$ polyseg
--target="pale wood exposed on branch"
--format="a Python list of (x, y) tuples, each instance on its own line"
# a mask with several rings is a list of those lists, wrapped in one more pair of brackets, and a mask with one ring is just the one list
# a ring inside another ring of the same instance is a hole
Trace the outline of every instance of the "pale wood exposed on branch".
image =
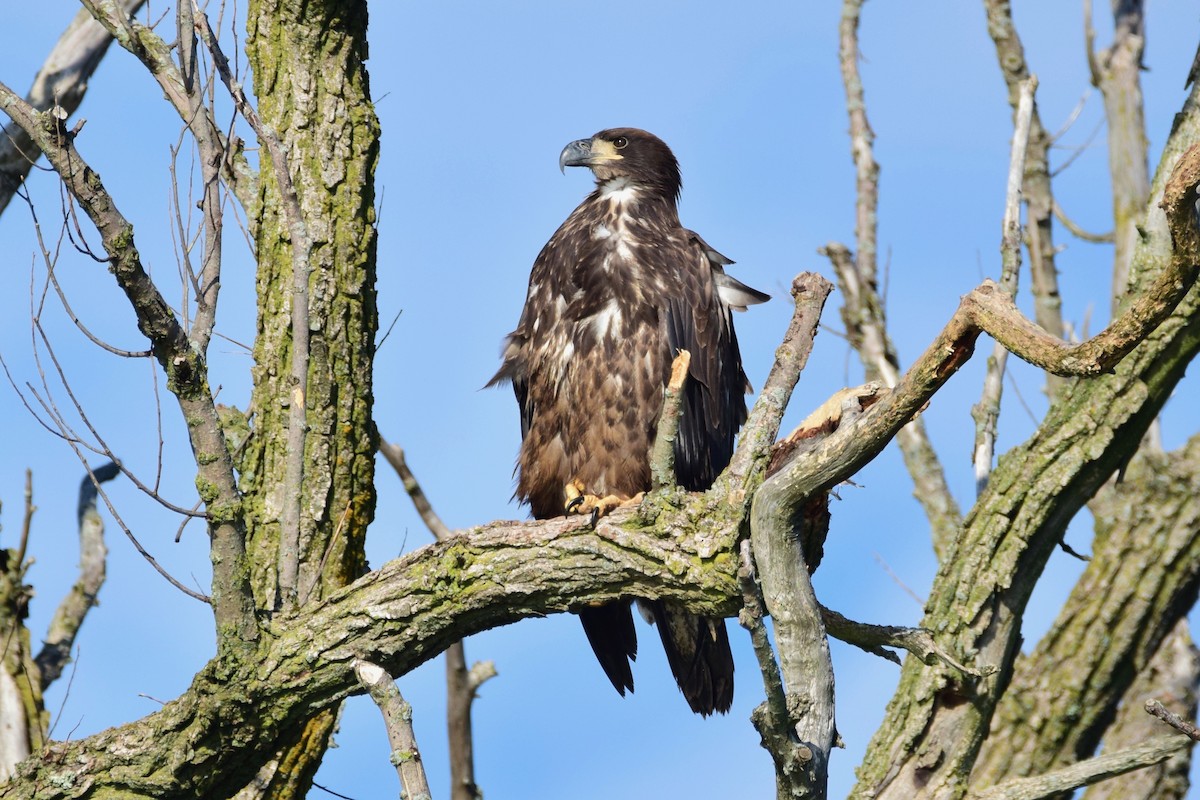
[(651, 448), (650, 459), (652, 488), (659, 489), (676, 485), (674, 467), (675, 443), (679, 427), (683, 396), (683, 389), (688, 377), (691, 354), (686, 350), (680, 350), (672, 364), (669, 380), (664, 390), (663, 403), (654, 441)]

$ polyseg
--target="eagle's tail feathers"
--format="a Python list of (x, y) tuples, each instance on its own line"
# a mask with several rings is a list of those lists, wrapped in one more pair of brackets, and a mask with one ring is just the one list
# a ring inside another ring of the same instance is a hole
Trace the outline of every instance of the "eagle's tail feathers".
[(581, 609), (578, 613), (590, 644), (600, 664), (616, 690), (624, 697), (626, 690), (633, 692), (634, 686), (630, 663), (636, 659), (637, 649), (636, 633), (629, 602), (621, 601), (601, 606)]
[(676, 606), (659, 601), (649, 601), (649, 605), (673, 674), (681, 691), (693, 711), (707, 717), (715, 712), (726, 713), (732, 705), (734, 665), (724, 620), (698, 616)]

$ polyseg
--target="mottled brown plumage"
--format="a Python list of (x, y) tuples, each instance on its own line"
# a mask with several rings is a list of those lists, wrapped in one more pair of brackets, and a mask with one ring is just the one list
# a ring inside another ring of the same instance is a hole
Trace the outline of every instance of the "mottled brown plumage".
[[(678, 484), (690, 490), (705, 490), (731, 458), (735, 433), (746, 418), (746, 383), (730, 312), (768, 298), (724, 274), (723, 266), (732, 263), (679, 223), (676, 204), (681, 186), (678, 164), (668, 147), (653, 135), (637, 129), (610, 129), (566, 146), (559, 161), (562, 166), (589, 166), (598, 185), (546, 244), (533, 265), (526, 303), (516, 329), (508, 337), (501, 368), (491, 383), (511, 380), (521, 412), (522, 443), (518, 459), (517, 498), (529, 503), (536, 519), (555, 517), (564, 513), (564, 486), (577, 480), (589, 495), (629, 498), (651, 487), (649, 458), (673, 356), (682, 348), (692, 354), (676, 445), (675, 467)], [(667, 602), (642, 603), (657, 625), (674, 675), (693, 710), (703, 714), (728, 710), (731, 701), (733, 664), (723, 620), (698, 617)], [(607, 675), (621, 694), (634, 687), (629, 663), (636, 655), (636, 636), (628, 601), (579, 611), (588, 638)]]

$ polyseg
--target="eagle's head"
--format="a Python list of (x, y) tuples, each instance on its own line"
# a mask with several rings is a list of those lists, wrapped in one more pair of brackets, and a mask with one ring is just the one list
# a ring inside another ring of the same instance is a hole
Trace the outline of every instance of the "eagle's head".
[(560, 155), (560, 169), (570, 166), (588, 166), (593, 172), (599, 184), (623, 178), (634, 184), (650, 188), (677, 202), (682, 183), (678, 162), (667, 145), (651, 133), (635, 128), (615, 128), (598, 132), (590, 138), (573, 141), (566, 146)]

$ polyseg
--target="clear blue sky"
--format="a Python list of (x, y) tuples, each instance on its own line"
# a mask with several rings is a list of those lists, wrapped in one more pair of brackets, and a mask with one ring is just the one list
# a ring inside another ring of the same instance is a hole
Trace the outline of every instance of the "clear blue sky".
[[(377, 418), (383, 435), (402, 445), (433, 503), (452, 527), (526, 515), (510, 499), (519, 427), (510, 392), (480, 389), (497, 368), (500, 340), (516, 322), (534, 255), (592, 185), (586, 171), (557, 172), (563, 144), (606, 127), (629, 125), (651, 129), (672, 146), (683, 168), (682, 220), (734, 260), (736, 277), (777, 297), (736, 319), (748, 373), (760, 387), (790, 313), (786, 288), (798, 270), (830, 271), (815, 249), (833, 239), (852, 244), (853, 180), (836, 49), (838, 3), (648, 3), (635, 6), (577, 3), (379, 3), (372, 5), (370, 77), (384, 131), (379, 185), (379, 306), (384, 325), (401, 314), (376, 366)], [(996, 274), (1010, 113), (979, 2), (868, 3), (862, 28), (863, 74), (882, 176), (880, 239), (894, 336), (906, 361), (924, 348), (969, 289)], [(635, 697), (620, 700), (595, 664), (576, 620), (566, 615), (492, 631), (467, 641), (468, 658), (494, 660), (501, 675), (484, 686), (475, 707), (477, 776), (488, 798), (771, 797), (773, 769), (746, 717), (763, 692), (745, 635), (731, 628), (739, 679), (732, 714), (704, 721), (690, 714), (672, 682), (653, 631), (643, 626)], [(172, 589), (142, 561), (111, 521), (109, 580), (83, 634), (72, 686), (61, 680), (47, 697), (59, 737), (79, 737), (145, 714), (183, 690), (213, 649), (209, 610)], [(922, 611), (898, 581), (923, 597), (935, 570), (925, 523), (894, 448), (887, 450), (835, 499), (827, 555), (815, 582), (822, 602), (864, 622), (914, 624)], [(81, 115), (89, 121), (78, 142), (136, 228), (139, 248), (169, 297), (179, 296), (170, 229), (168, 163), (180, 123), (136, 60), (115, 47), (94, 78)], [(0, 385), (0, 477), (5, 547), (17, 540), (24, 468), (33, 468), (38, 509), (30, 548), (35, 638), (75, 576), (75, 490), (82, 472), (71, 450), (38, 427), (10, 388)], [(113, 359), (84, 341), (51, 299), (45, 328), (93, 422), (132, 468), (152, 483), (158, 449), (150, 365)], [(1088, 90), (1078, 3), (1015, 1), (1015, 14), (1041, 85), (1037, 99), (1047, 128), (1058, 129)], [(1183, 97), (1183, 82), (1200, 34), (1195, 0), (1150, 2), (1145, 86), (1152, 164)], [(0, 350), (19, 385), (39, 382), (29, 334), (30, 269), (38, 292), (44, 281), (26, 208), (15, 203), (1, 218)], [(834, 643), (839, 728), (847, 748), (832, 755), (832, 795), (843, 795), (898, 676), (896, 667)], [(368, 701), (351, 700), (318, 782), (358, 799), (397, 795), (379, 714)], [(1103, 128), (1100, 98), (1093, 92), (1053, 159), (1087, 148), (1057, 180), (1057, 198), (1077, 221), (1096, 232), (1111, 227)], [(110, 495), (141, 542), (177, 577), (206, 587), (209, 570), (204, 532), (195, 524), (174, 544), (178, 520), (119, 480)], [(0, 37), (0, 79), (22, 92), (77, 5), (64, 0), (7, 7)], [(144, 348), (131, 313), (103, 267), (64, 248), (58, 269), (77, 312), (94, 331), (120, 347)], [(925, 416), (961, 504), (971, 502), (969, 405), (978, 398), (982, 359), (978, 356), (935, 400)], [(1095, 332), (1106, 317), (1111, 250), (1059, 234), (1066, 317)], [(447, 796), (441, 659), (401, 678), (437, 798)], [(367, 548), (373, 566), (429, 540), (386, 464), (379, 470), (380, 503)], [(825, 331), (800, 385), (788, 422), (795, 423), (833, 391), (862, 377), (844, 341)], [(252, 263), (238, 235), (229, 235), (218, 332), (247, 343), (254, 332)], [(193, 472), (176, 409), (163, 406), (164, 494), (183, 506), (194, 503)], [(1077, 562), (1056, 553), (1030, 609), (1025, 640), (1035, 642), (1080, 571)], [(241, 346), (215, 339), (211, 359), (222, 402), (245, 407), (251, 361)], [(1191, 377), (1166, 409), (1165, 441), (1175, 447), (1190, 433), (1198, 388)], [(39, 172), (30, 187), (51, 240), (60, 204), (57, 182)], [(1034, 429), (1007, 383), (1002, 442), (1015, 444)], [(1045, 407), (1038, 374), (1018, 367), (1014, 383), (1037, 414)], [(1069, 539), (1078, 550), (1089, 550), (1088, 521), (1078, 520)], [(1107, 3), (1097, 8), (1100, 43), (1107, 42)], [(824, 320), (839, 329), (836, 293)]]

